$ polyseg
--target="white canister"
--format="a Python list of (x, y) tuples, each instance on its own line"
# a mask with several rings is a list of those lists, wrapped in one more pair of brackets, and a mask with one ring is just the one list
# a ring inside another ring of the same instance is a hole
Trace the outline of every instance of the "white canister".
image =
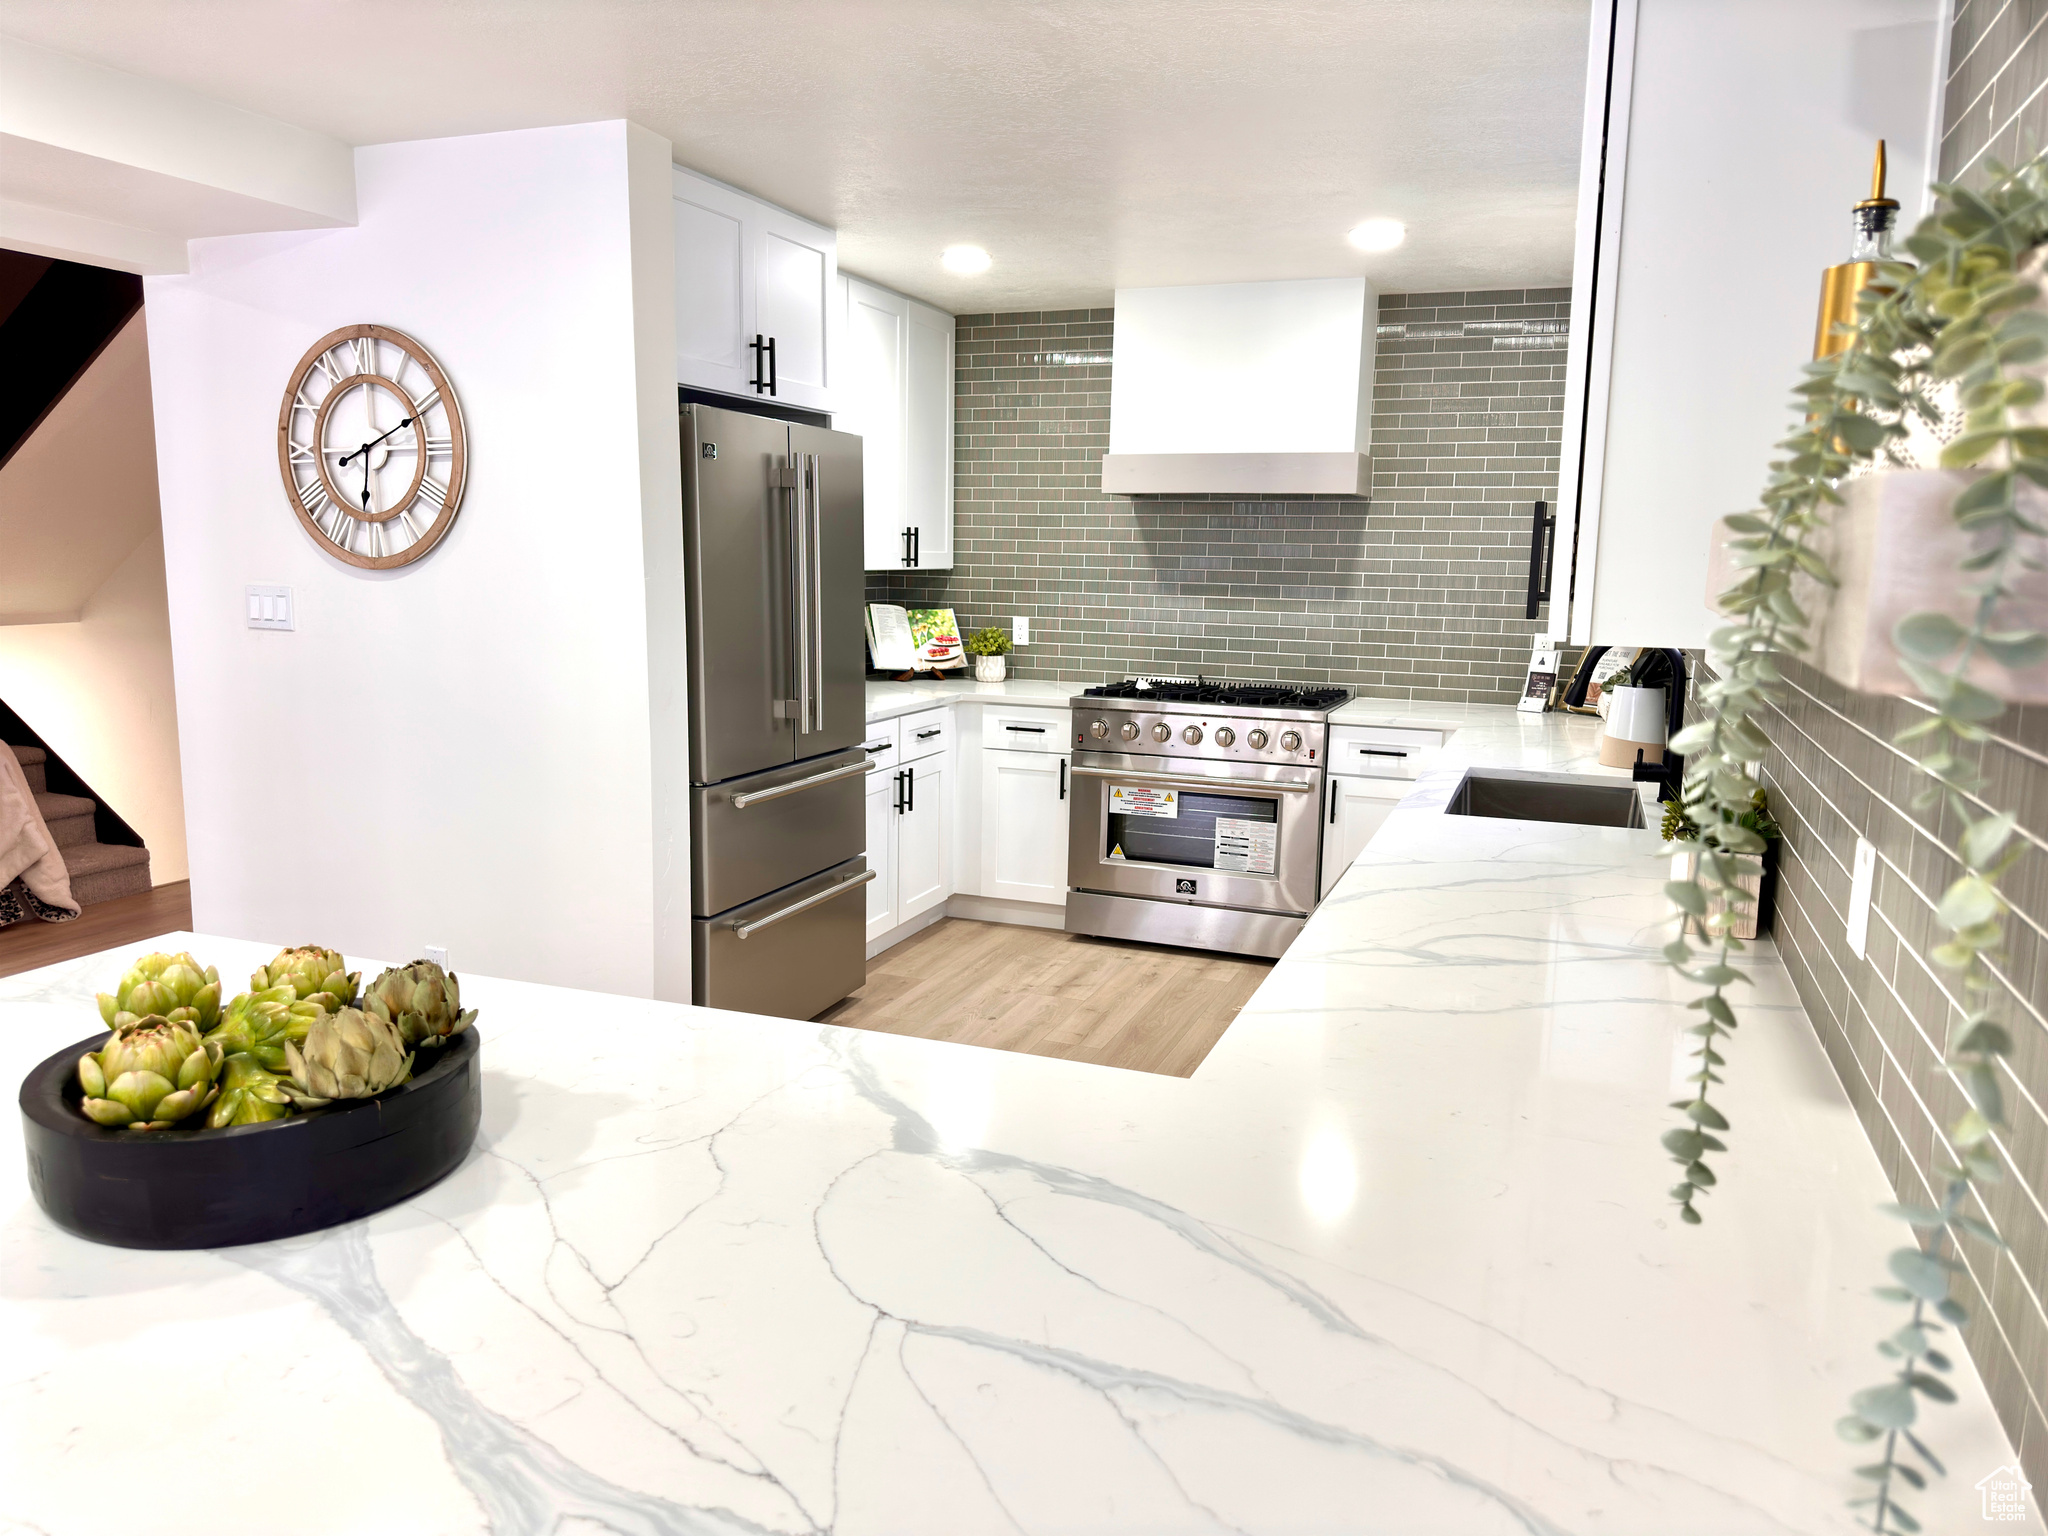
[(977, 682), (998, 683), (1004, 681), (1006, 670), (1006, 657), (1002, 655), (977, 655), (975, 659), (975, 671)]
[(1639, 750), (1645, 762), (1662, 762), (1668, 731), (1664, 688), (1617, 687), (1607, 693), (1609, 703), (1600, 750), (1600, 760), (1605, 766), (1624, 767), (1632, 765)]

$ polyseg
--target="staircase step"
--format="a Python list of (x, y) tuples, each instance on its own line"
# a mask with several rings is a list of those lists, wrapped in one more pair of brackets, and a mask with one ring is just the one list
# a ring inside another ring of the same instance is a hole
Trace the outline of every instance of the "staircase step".
[(55, 843), (60, 849), (94, 841), (96, 802), (89, 798), (38, 791), (33, 797)]
[(87, 842), (62, 848), (62, 854), (69, 873), (73, 897), (83, 906), (128, 895), (141, 894), (151, 889), (147, 848)]
[(31, 791), (40, 793), (47, 790), (47, 756), (43, 748), (28, 746), (11, 746), (10, 749), (22, 767)]

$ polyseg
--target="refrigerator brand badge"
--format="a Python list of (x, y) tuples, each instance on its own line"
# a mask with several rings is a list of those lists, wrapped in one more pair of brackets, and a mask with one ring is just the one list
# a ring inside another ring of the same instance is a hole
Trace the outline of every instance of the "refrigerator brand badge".
[(1173, 819), (1178, 817), (1178, 790), (1158, 789), (1113, 784), (1110, 789), (1110, 813), (1119, 815)]
[(1175, 879), (1176, 894), (1189, 895), (1196, 895), (1196, 881), (1192, 879)]

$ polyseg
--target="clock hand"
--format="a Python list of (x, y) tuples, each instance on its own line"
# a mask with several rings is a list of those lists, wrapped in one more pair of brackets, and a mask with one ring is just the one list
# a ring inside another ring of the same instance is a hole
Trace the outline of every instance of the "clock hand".
[(356, 450), (340, 459), (338, 464), (344, 468), (349, 460), (360, 455), (366, 455), (369, 448), (376, 446), (390, 436), (413, 425), (413, 417), (406, 417), (391, 429), (362, 445)]

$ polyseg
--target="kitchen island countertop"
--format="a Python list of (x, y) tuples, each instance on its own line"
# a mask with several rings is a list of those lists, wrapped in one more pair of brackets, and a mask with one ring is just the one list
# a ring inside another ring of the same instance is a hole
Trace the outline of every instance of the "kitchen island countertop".
[[(55, 1230), (28, 1199), (18, 1127), (0, 1150), (0, 1531), (189, 1533), (1185, 1533), (1849, 1533), (1853, 1453), (1831, 1430), (1850, 1392), (1880, 1377), (1874, 1342), (1898, 1317), (1868, 1294), (1903, 1229), (1877, 1213), (1885, 1178), (1769, 944), (1759, 946), (1722, 1102), (1735, 1126), (1703, 1229), (1675, 1221), (1659, 1137), (1683, 1080), (1687, 988), (1657, 958), (1669, 930), (1654, 833), (1442, 815), (1465, 764), (1587, 769), (1593, 723), (1490, 706), (1348, 705), (1458, 732), (1193, 1076), (1183, 1080), (907, 1038), (465, 976), (484, 1039), (485, 1120), (474, 1154), (442, 1184), (372, 1220), (288, 1242), (218, 1252), (146, 1253), (96, 1247)], [(0, 981), (0, 1057), (13, 1077), (96, 1027), (91, 999), (142, 949), (189, 946), (233, 983), (276, 946), (178, 934)], [(1974, 1481), (2012, 1456), (1967, 1361), (1957, 1407), (1933, 1409), (1928, 1432), (1953, 1474), (1916, 1503), (1928, 1530), (1977, 1528)], [(108, 1478), (130, 1464), (157, 1474), (121, 1491)]]

